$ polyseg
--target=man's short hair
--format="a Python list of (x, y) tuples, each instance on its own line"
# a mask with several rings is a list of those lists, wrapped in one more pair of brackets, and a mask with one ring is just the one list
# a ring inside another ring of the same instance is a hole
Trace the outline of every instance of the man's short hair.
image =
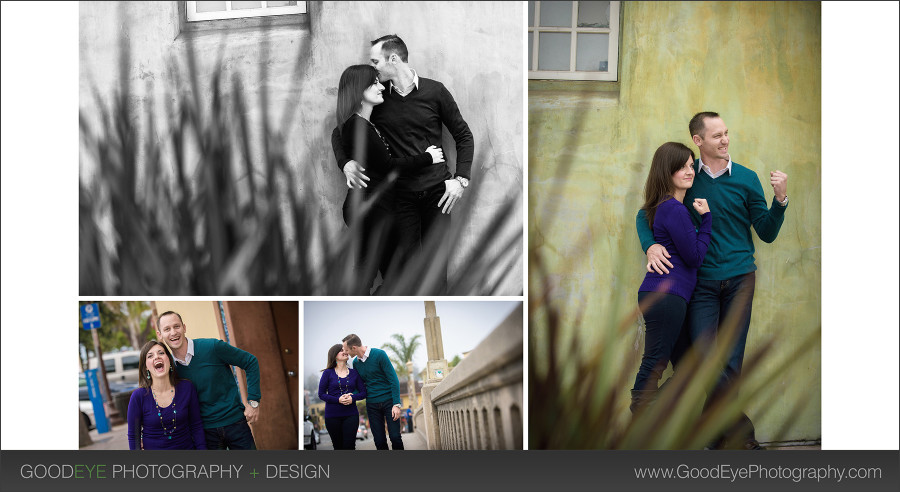
[(350, 334), (343, 338), (343, 342), (347, 344), (348, 347), (362, 346), (362, 343), (359, 337), (355, 334)]
[(373, 47), (380, 42), (383, 42), (382, 47), (382, 55), (385, 59), (389, 58), (390, 54), (395, 53), (404, 63), (408, 63), (408, 53), (407, 46), (401, 38), (395, 34), (389, 34), (381, 37), (370, 42)]
[(180, 314), (176, 312), (172, 311), (166, 311), (158, 316), (157, 319), (157, 330), (159, 330), (160, 326), (160, 322), (161, 318), (165, 316), (174, 314), (174, 315), (178, 316), (179, 320), (183, 326), (183, 320)]
[(694, 135), (698, 135), (702, 138), (704, 137), (703, 133), (705, 129), (705, 124), (704, 122), (706, 118), (715, 118), (720, 117), (718, 113), (714, 112), (699, 112), (690, 120), (689, 127), (691, 139)]

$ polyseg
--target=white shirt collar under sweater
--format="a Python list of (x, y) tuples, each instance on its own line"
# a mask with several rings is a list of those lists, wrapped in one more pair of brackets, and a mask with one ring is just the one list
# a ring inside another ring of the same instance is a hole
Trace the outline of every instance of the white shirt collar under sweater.
[(732, 173), (732, 161), (729, 154), (728, 162), (727, 166), (718, 172), (717, 173), (713, 173), (710, 167), (703, 163), (702, 158), (703, 157), (699, 158), (700, 170), (704, 171), (711, 177), (715, 179), (725, 174), (727, 172), (730, 176)]
[(187, 351), (184, 360), (179, 359), (175, 356), (173, 351), (173, 357), (176, 362), (180, 363), (185, 366), (189, 365), (192, 358), (194, 354), (194, 345), (192, 339), (187, 338)]

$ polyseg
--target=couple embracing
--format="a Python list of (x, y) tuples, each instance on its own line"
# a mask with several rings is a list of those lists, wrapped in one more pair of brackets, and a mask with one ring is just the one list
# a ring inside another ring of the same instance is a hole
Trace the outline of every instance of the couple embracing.
[[(638, 235), (648, 260), (647, 273), (639, 289), (638, 301), (646, 326), (645, 350), (632, 392), (631, 412), (638, 413), (655, 401), (661, 375), (671, 359), (677, 377), (686, 377), (679, 373), (679, 365), (690, 348), (701, 358), (712, 356), (717, 337), (723, 336), (725, 330), (734, 330), (735, 340), (726, 355), (725, 365), (704, 405), (704, 413), (725, 398), (734, 397), (741, 370), (750, 322), (752, 302), (756, 284), (752, 227), (761, 240), (771, 244), (778, 235), (788, 203), (786, 173), (770, 171), (770, 181), (775, 197), (768, 207), (760, 181), (755, 172), (730, 160), (728, 127), (716, 112), (700, 112), (688, 123), (691, 137), (699, 152), (699, 158), (685, 145), (674, 142), (665, 143), (655, 152), (645, 187), (645, 202), (638, 213), (636, 223)], [(732, 425), (708, 444), (707, 449), (733, 448), (760, 449), (752, 422), (743, 412)]]
[[(190, 339), (186, 336), (187, 328), (180, 314), (168, 310), (157, 317), (157, 340), (148, 341), (142, 348), (139, 361), (139, 388), (132, 393), (127, 410), (127, 435), (130, 450), (175, 449), (210, 449), (255, 450), (256, 446), (249, 424), (255, 423), (259, 417), (260, 385), (259, 363), (256, 357), (221, 340), (209, 338)], [(243, 402), (231, 366), (243, 368), (247, 379), (247, 403)]]
[[(332, 147), (339, 167), (345, 175), (349, 190), (343, 206), (343, 219), (359, 241), (355, 245), (355, 272), (360, 282), (356, 294), (368, 294), (380, 270), (384, 289), (389, 291), (408, 261), (421, 253), (424, 244), (440, 248), (446, 240), (435, 246), (428, 241), (429, 237), (444, 238), (450, 227), (450, 213), (469, 185), (474, 149), (472, 134), (450, 92), (440, 82), (419, 76), (408, 64), (408, 48), (398, 35), (386, 35), (371, 42), (368, 65), (354, 65), (344, 70), (339, 82), (336, 113), (337, 126), (332, 133)], [(441, 148), (442, 125), (446, 126), (455, 140), (457, 153), (456, 174), (450, 173)], [(437, 294), (443, 294), (447, 288), (446, 270), (434, 283)], [(445, 266), (446, 254), (430, 250)]]
[(336, 344), (329, 349), (327, 366), (321, 377), (318, 394), (319, 398), (326, 403), (324, 416), (325, 424), (335, 450), (355, 450), (356, 430), (360, 422), (356, 402), (360, 400), (366, 400), (366, 411), (374, 442), (378, 450), (388, 450), (385, 428), (391, 439), (391, 450), (404, 450), (400, 431), (401, 401), (399, 391), (399, 380), (393, 366), (386, 353), (380, 349), (363, 346), (359, 336), (351, 334), (344, 337), (342, 344)]

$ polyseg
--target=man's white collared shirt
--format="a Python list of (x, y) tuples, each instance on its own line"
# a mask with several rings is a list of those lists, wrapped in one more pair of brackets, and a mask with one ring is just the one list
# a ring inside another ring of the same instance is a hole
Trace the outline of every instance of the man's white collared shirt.
[(719, 177), (725, 174), (727, 172), (730, 176), (732, 172), (732, 161), (729, 154), (727, 166), (718, 172), (713, 173), (710, 167), (703, 163), (702, 158), (699, 157), (700, 169), (706, 172), (710, 177), (714, 179)]
[[(413, 85), (415, 89), (418, 89), (419, 82), (419, 78), (416, 71), (411, 69), (411, 71), (413, 74)], [(409, 92), (404, 93), (399, 90), (395, 91), (401, 96), (405, 96), (412, 92), (412, 88)], [(389, 89), (392, 93), (394, 90), (394, 85), (392, 81)]]
[(367, 347), (367, 349), (363, 355), (362, 356), (358, 356), (358, 358), (361, 362), (365, 362), (368, 358), (370, 355), (371, 348), (369, 347)]
[(185, 366), (189, 365), (192, 358), (194, 354), (194, 345), (192, 339), (187, 338), (187, 351), (184, 360), (179, 359), (175, 356), (173, 351), (173, 358), (175, 358), (176, 362), (180, 363)]

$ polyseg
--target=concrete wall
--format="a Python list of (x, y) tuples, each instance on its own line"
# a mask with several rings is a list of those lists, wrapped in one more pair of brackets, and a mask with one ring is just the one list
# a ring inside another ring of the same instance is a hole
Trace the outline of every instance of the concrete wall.
[[(800, 341), (820, 328), (821, 237), (820, 110), (820, 7), (819, 3), (719, 2), (623, 2), (619, 84), (534, 81), (529, 82), (529, 246), (548, 262), (553, 292), (552, 300), (565, 308), (564, 324), (573, 325), (578, 310), (584, 310), (575, 330), (589, 351), (602, 335), (600, 327), (612, 327), (634, 304), (646, 261), (635, 232), (634, 217), (642, 202), (643, 186), (654, 150), (668, 140), (692, 145), (687, 126), (692, 114), (706, 110), (720, 112), (730, 129), (732, 159), (759, 173), (768, 201), (774, 195), (768, 183), (768, 171), (779, 169), (788, 174), (789, 210), (777, 241), (768, 245), (756, 239), (757, 285), (748, 348), (750, 354), (766, 340), (774, 338), (776, 354), (783, 356), (799, 349)], [(784, 394), (757, 427), (760, 440), (770, 439), (786, 420), (798, 398), (810, 398), (810, 406), (786, 431), (788, 439), (820, 438), (821, 359), (819, 350), (776, 380), (783, 389), (791, 382), (804, 382), (806, 394)], [(566, 161), (572, 164), (567, 176), (556, 175)], [(761, 404), (747, 410), (751, 418), (760, 410)], [(611, 361), (610, 370), (623, 370)]]
[[(203, 81), (221, 52), (226, 81), (235, 73), (242, 74), (249, 97), (248, 115), (257, 122), (260, 115), (254, 104), (261, 85), (258, 75), (261, 62), (260, 42), (266, 40), (270, 49), (265, 56), (272, 122), (278, 123), (289, 109), (299, 108), (299, 114), (286, 129), (289, 161), (305, 179), (313, 177), (313, 184), (293, 183), (301, 193), (312, 194), (321, 207), (319, 213), (337, 234), (344, 227), (340, 210), (346, 193), (343, 175), (337, 167), (330, 149), (330, 133), (335, 124), (336, 93), (340, 74), (348, 65), (364, 63), (368, 57), (369, 41), (388, 33), (398, 33), (410, 48), (410, 64), (421, 76), (440, 80), (450, 89), (474, 135), (476, 160), (473, 165), (473, 186), (480, 188), (473, 214), (461, 231), (462, 243), (451, 259), (451, 270), (463, 267), (460, 263), (503, 200), (521, 194), (523, 173), (523, 77), (521, 24), (522, 4), (505, 2), (309, 2), (309, 27), (286, 26), (180, 33), (177, 2), (80, 3), (80, 104), (89, 122), (93, 118), (91, 92), (93, 83), (104, 95), (124, 77), (131, 82), (135, 92), (131, 102), (137, 115), (146, 104), (161, 104), (164, 87), (175, 83), (167, 65), (170, 58), (183, 56), (189, 39), (195, 47)], [(513, 296), (523, 290), (522, 262), (518, 262), (498, 293)], [(134, 52), (123, 76), (118, 69), (119, 33), (130, 40)], [(522, 206), (517, 206), (506, 230), (507, 236), (522, 233)], [(449, 162), (456, 158), (449, 136), (445, 136), (445, 151)], [(82, 178), (89, 181), (93, 169), (82, 163)], [(476, 201), (472, 187), (466, 199)], [(205, 99), (211, 88), (201, 86)]]

